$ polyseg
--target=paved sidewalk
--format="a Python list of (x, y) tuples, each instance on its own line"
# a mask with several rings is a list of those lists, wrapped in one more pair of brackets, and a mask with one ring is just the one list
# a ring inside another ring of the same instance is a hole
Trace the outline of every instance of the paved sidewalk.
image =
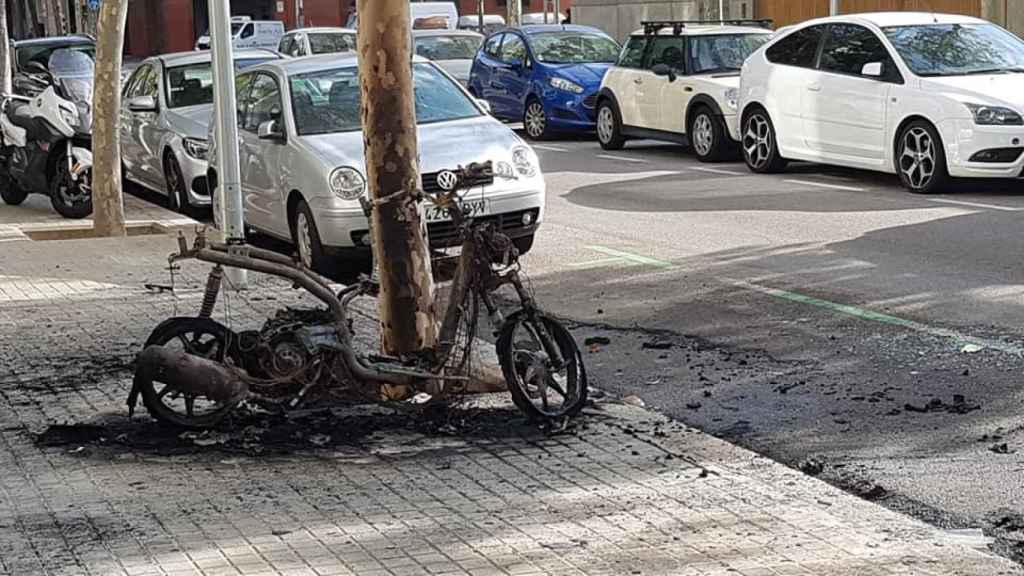
[[(398, 415), (389, 410), (354, 409), (293, 422), (244, 416), (238, 432), (177, 436), (151, 423), (145, 412), (128, 421), (124, 403), (132, 376), (127, 364), (153, 326), (172, 313), (189, 314), (197, 307), (203, 267), (186, 262), (179, 274), (179, 297), (143, 289), (144, 282), (166, 282), (165, 255), (174, 248), (170, 238), (144, 237), (115, 241), (20, 242), (0, 254), (0, 278), (15, 276), (39, 285), (42, 296), (0, 299), (0, 575), (255, 575), (644, 575), (723, 576), (1024, 575), (1006, 560), (965, 547), (945, 533), (855, 497), (754, 454), (635, 407), (602, 401), (561, 434), (547, 435), (525, 424), (502, 394), (483, 397), (448, 420)], [(232, 326), (256, 326), (271, 309), (304, 301), (277, 281), (255, 277), (253, 291), (230, 299)], [(61, 294), (54, 284), (97, 283), (87, 294)]]

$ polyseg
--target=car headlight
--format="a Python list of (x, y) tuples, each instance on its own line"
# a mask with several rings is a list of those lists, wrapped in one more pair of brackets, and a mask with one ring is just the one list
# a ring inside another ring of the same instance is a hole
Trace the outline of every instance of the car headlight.
[(79, 121), (79, 117), (76, 110), (60, 107), (59, 109), (62, 120), (69, 125), (73, 127), (77, 126)]
[(537, 168), (535, 160), (535, 155), (530, 148), (524, 146), (520, 146), (512, 149), (512, 158), (514, 167), (519, 174), (526, 177), (534, 177), (537, 173)]
[(1000, 106), (991, 106), (979, 104), (965, 103), (965, 106), (973, 113), (975, 125), (1012, 125), (1017, 126), (1024, 125), (1024, 118), (1017, 112), (1009, 108)]
[(209, 145), (208, 141), (194, 138), (183, 138), (183, 147), (187, 155), (194, 159), (205, 161), (208, 159), (209, 153)]
[(518, 178), (515, 170), (512, 165), (504, 161), (498, 161), (494, 168), (494, 174), (496, 178), (514, 180)]
[(730, 109), (734, 111), (738, 110), (738, 98), (739, 94), (737, 88), (730, 88), (725, 91), (724, 96), (726, 106)]
[(550, 85), (555, 88), (577, 94), (581, 94), (585, 91), (583, 87), (566, 79), (554, 77), (549, 80)]
[(335, 195), (344, 200), (357, 200), (363, 195), (366, 189), (366, 181), (362, 174), (356, 169), (349, 167), (342, 167), (334, 170), (331, 174), (329, 180), (331, 190)]

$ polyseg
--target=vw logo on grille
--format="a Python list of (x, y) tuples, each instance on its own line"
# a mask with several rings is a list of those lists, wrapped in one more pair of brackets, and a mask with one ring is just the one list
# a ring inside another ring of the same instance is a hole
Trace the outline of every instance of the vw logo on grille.
[(453, 172), (448, 170), (445, 170), (438, 173), (436, 180), (437, 184), (442, 190), (449, 191), (454, 190), (458, 181), (457, 175)]

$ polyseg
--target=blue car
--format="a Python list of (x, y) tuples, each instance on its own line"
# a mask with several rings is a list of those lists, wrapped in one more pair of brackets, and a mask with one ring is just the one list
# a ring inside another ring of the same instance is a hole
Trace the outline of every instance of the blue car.
[(595, 28), (576, 25), (529, 25), (513, 29), (506, 29), (489, 36), (477, 53), (472, 66), (468, 87), (473, 95), (488, 102), (494, 115), (503, 120), (523, 122), (526, 136), (538, 140), (547, 138), (556, 132), (594, 131), (596, 118), (595, 108), (597, 95), (606, 72), (618, 58), (620, 47), (612, 38)]

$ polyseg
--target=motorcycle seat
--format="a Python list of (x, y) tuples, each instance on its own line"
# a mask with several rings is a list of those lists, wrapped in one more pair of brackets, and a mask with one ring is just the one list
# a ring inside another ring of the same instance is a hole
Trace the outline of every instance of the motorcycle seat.
[(29, 104), (24, 102), (12, 102), (7, 109), (8, 117), (12, 124), (30, 131), (36, 127), (35, 119), (31, 115), (31, 110)]

